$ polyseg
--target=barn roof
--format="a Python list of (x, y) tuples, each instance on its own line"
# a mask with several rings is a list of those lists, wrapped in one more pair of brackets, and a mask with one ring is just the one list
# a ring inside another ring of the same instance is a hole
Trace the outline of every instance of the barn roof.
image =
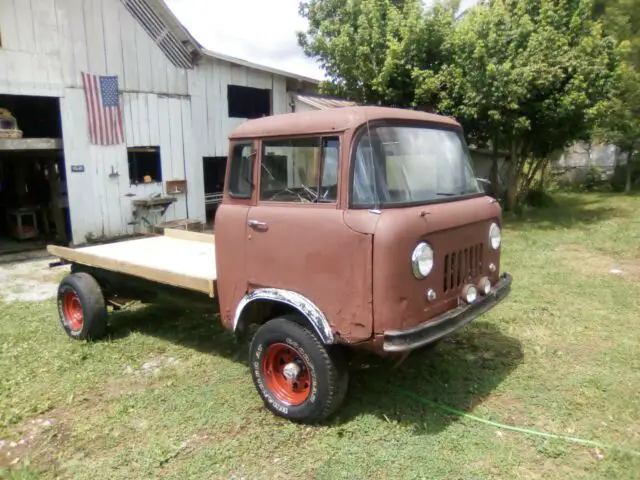
[(296, 94), (295, 98), (301, 102), (317, 109), (324, 110), (332, 108), (338, 108), (351, 106), (355, 106), (358, 104), (352, 101), (331, 97), (321, 95), (317, 95), (305, 93), (306, 94)]
[(180, 22), (162, 0), (120, 0), (131, 14), (141, 25), (167, 57), (176, 67), (188, 69), (193, 68), (196, 58), (201, 55), (201, 46)]
[(250, 68), (268, 72), (288, 78), (316, 85), (320, 82), (316, 79), (240, 59), (204, 48), (189, 32), (167, 5), (164, 0), (121, 0), (130, 13), (134, 16), (169, 59), (177, 66), (181, 68), (192, 68), (198, 59), (206, 57), (214, 58)]
[(204, 55), (239, 65), (267, 72), (285, 77), (311, 83), (315, 85), (319, 84), (319, 80), (309, 77), (267, 66), (230, 56), (203, 48), (201, 51)]

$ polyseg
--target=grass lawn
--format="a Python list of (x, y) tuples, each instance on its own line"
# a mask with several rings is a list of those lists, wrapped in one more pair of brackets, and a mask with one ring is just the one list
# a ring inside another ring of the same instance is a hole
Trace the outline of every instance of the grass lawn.
[[(640, 451), (640, 197), (558, 194), (556, 207), (531, 212), (519, 219), (509, 219), (503, 237), (503, 269), (515, 275), (512, 294), (504, 303), (432, 350), (412, 355), (395, 371), (387, 362), (372, 360), (353, 371), (350, 391), (342, 409), (326, 426), (306, 428), (277, 418), (263, 408), (240, 350), (212, 315), (148, 308), (114, 314), (114, 334), (109, 340), (86, 345), (68, 340), (59, 326), (54, 302), (0, 304), (0, 477), (97, 479), (162, 477), (167, 478), (417, 478), (475, 479), (486, 478), (640, 478)], [(593, 440), (615, 448), (600, 448), (515, 432), (443, 411), (422, 399), (469, 413), (487, 420), (550, 433)]]

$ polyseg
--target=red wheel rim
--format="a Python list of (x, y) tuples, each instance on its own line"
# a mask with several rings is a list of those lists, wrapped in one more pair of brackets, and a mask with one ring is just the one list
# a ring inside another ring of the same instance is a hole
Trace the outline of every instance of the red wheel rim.
[(276, 343), (267, 347), (262, 365), (264, 378), (267, 386), (274, 396), (282, 403), (293, 406), (299, 405), (305, 402), (311, 393), (311, 379), (308, 366), (298, 351), (289, 345), (281, 343)]
[(63, 310), (65, 319), (71, 330), (78, 331), (82, 329), (83, 325), (83, 309), (79, 298), (75, 291), (69, 290), (64, 293), (63, 300)]

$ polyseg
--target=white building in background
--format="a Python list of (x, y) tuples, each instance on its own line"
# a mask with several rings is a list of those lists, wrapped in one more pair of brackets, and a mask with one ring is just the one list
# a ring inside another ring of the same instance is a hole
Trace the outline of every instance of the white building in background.
[[(318, 81), (204, 50), (160, 0), (0, 0), (0, 108), (7, 108), (16, 119), (23, 138), (3, 138), (0, 129), (0, 239), (18, 238), (16, 219), (26, 222), (35, 214), (37, 232), (74, 244), (131, 234), (137, 226), (163, 221), (184, 220), (206, 222), (205, 193), (216, 193), (226, 157), (228, 132), (248, 118), (288, 112), (307, 107), (317, 89)], [(81, 73), (117, 77), (125, 142), (113, 145), (91, 144), (89, 115)]]

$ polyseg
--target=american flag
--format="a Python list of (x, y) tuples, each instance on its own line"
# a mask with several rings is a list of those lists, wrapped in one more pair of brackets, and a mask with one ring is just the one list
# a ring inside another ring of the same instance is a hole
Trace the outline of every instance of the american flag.
[(92, 144), (101, 145), (112, 145), (124, 142), (122, 113), (119, 99), (118, 76), (100, 76), (82, 72), (83, 83), (87, 108), (89, 123), (90, 140)]

